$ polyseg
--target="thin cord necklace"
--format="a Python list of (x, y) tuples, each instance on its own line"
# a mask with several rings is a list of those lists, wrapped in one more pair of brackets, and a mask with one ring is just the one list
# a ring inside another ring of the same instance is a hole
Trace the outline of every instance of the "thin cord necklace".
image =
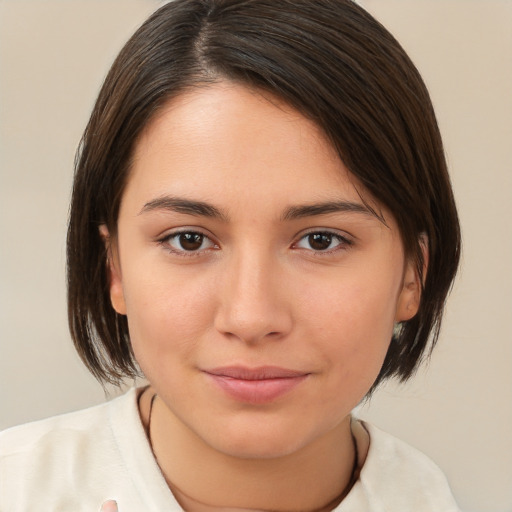
[[(359, 460), (359, 454), (356, 440), (351, 427), (351, 436), (354, 449), (354, 460), (350, 478), (347, 485), (340, 494), (327, 504), (317, 509), (312, 510), (311, 512), (324, 512), (333, 511), (345, 498), (349, 493), (358, 478)], [(154, 404), (157, 394), (155, 393), (151, 398), (149, 409), (147, 427), (147, 437), (152, 452), (156, 461), (156, 456), (154, 450), (150, 431), (153, 409)]]
[[(151, 437), (151, 433), (150, 429), (151, 425), (152, 415), (154, 403), (157, 396), (156, 392), (151, 398), (149, 409), (147, 425), (147, 436), (151, 450), (154, 456), (155, 456)], [(156, 461), (156, 456), (155, 459)]]

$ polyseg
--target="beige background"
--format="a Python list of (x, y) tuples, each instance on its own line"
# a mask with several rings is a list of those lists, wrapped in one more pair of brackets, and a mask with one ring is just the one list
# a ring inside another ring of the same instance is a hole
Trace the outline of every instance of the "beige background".
[[(508, 0), (368, 0), (360, 2), (395, 34), (418, 65), (431, 91), (444, 137), (463, 228), (465, 247), (462, 271), (449, 302), (442, 337), (429, 368), (404, 387), (386, 386), (359, 413), (426, 452), (443, 468), (463, 509), (469, 512), (512, 512), (512, 171), (512, 2)], [(0, 428), (97, 403), (105, 399), (102, 389), (82, 367), (70, 343), (66, 323), (64, 264), (65, 231), (74, 152), (101, 82), (115, 54), (134, 29), (160, 3), (153, 0), (0, 0)]]

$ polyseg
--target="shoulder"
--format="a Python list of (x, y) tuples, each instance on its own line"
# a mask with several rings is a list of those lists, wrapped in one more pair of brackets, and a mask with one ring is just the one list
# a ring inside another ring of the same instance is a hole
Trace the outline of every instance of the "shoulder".
[(78, 411), (60, 415), (10, 428), (0, 433), (0, 461), (6, 458), (10, 459), (43, 450), (45, 446), (51, 445), (55, 448), (60, 445), (69, 449), (69, 445), (96, 439), (99, 432), (105, 433), (105, 425), (109, 424), (112, 406), (117, 407), (122, 406), (121, 402), (131, 401), (131, 392), (112, 401)]
[[(84, 482), (93, 483), (100, 488), (108, 482), (107, 474), (115, 474), (123, 471), (123, 461), (117, 443), (117, 437), (113, 431), (120, 421), (131, 431), (137, 428), (137, 413), (135, 389), (126, 394), (107, 403), (79, 411), (57, 416), (8, 429), (0, 434), (0, 478), (4, 490), (0, 499), (0, 509), (4, 510), (32, 510), (35, 503), (42, 505), (51, 499), (48, 505), (53, 507), (59, 499), (64, 503), (70, 503), (72, 494), (78, 493)], [(25, 507), (20, 506), (20, 500), (28, 500)]]
[(366, 422), (360, 422), (369, 436), (369, 447), (367, 457), (361, 470), (356, 492), (364, 496), (372, 510), (392, 510), (396, 512), (408, 512), (412, 510), (416, 512), (460, 512), (455, 501), (445, 476), (438, 466), (426, 455), (406, 443)]

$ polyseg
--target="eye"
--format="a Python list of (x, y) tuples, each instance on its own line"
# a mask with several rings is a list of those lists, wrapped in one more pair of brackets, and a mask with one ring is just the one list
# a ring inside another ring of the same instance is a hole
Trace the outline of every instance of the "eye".
[(341, 235), (330, 232), (311, 232), (304, 236), (303, 236), (295, 246), (302, 249), (306, 249), (318, 252), (328, 252), (333, 250), (345, 248), (351, 245), (351, 241)]
[(212, 248), (216, 246), (212, 240), (202, 233), (194, 231), (183, 231), (171, 234), (160, 241), (174, 252), (196, 252)]

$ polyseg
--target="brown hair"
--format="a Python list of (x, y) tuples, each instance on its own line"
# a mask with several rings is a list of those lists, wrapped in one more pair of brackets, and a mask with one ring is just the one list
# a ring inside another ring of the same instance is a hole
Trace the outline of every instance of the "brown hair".
[(386, 29), (351, 0), (173, 0), (156, 11), (129, 40), (116, 59), (101, 90), (78, 150), (68, 233), (68, 310), (71, 335), (84, 363), (99, 380), (115, 382), (138, 373), (132, 353), (126, 317), (116, 314), (110, 303), (105, 246), (99, 235), (98, 225), (105, 223), (114, 236), (120, 203), (130, 166), (130, 159), (139, 134), (165, 102), (195, 85), (228, 79), (273, 93), (319, 125), (338, 151), (342, 161), (378, 202), (388, 208), (398, 223), (406, 254), (416, 260), (419, 275), (423, 274), (422, 240), (428, 240), (428, 271), (425, 275), (420, 307), (416, 316), (397, 327), (375, 386), (385, 378), (396, 376), (402, 380), (409, 378), (437, 340), (446, 297), (456, 272), (460, 253), (459, 225), (439, 132), (427, 89), (409, 57)]

